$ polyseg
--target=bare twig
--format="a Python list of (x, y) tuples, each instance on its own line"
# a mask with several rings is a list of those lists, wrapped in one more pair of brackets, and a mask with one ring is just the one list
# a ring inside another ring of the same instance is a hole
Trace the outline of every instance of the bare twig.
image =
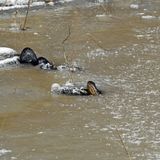
[[(66, 55), (65, 48), (65, 42), (69, 39), (71, 34), (71, 29), (69, 24), (68, 27), (68, 33), (64, 40), (62, 41), (63, 49), (64, 59), (66, 64), (69, 65), (69, 63), (68, 59)], [(73, 81), (73, 79), (71, 74), (69, 71), (69, 76), (72, 83)]]
[(71, 30), (69, 25), (68, 28), (68, 34), (62, 42), (63, 45), (69, 38), (71, 34)]
[(69, 64), (67, 63), (69, 63), (65, 52), (65, 43), (69, 38), (71, 34), (71, 30), (69, 25), (68, 27), (68, 33), (64, 40), (62, 42), (63, 47), (64, 57), (65, 63)]
[[(127, 155), (129, 160), (131, 160), (131, 156), (128, 150), (127, 149), (127, 148), (121, 136), (119, 131), (116, 126), (117, 125), (114, 125), (116, 132), (119, 138), (120, 142), (124, 149), (126, 154)], [(113, 121), (114, 121), (113, 117), (111, 117)]]
[(23, 26), (19, 28), (22, 30), (26, 30), (26, 25), (29, 12), (31, 0), (28, 0), (28, 5), (26, 14)]
[(129, 153), (123, 140), (116, 126), (115, 125), (116, 131), (117, 133), (121, 143), (124, 149), (126, 154), (127, 154), (129, 160), (131, 160), (131, 158), (130, 153)]

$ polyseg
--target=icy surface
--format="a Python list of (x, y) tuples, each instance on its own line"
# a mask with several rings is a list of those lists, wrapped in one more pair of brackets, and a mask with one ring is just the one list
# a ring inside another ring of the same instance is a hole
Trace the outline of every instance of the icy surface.
[(19, 64), (19, 56), (13, 56), (15, 57), (5, 59), (0, 61), (0, 68), (5, 67), (12, 66), (10, 65), (15, 65)]
[[(5, 4), (1, 3), (0, 11), (10, 10), (13, 9), (24, 8), (28, 7), (28, 1), (26, 4), (26, 1), (21, 1), (21, 3), (17, 3), (17, 1), (8, 1), (8, 3), (3, 3)], [(41, 6), (45, 6), (45, 2), (32, 2), (30, 5), (30, 7)]]
[(10, 57), (14, 56), (14, 55), (18, 53), (13, 49), (6, 47), (0, 47), (0, 60)]
[(11, 153), (13, 151), (5, 149), (0, 149), (0, 157), (8, 153)]

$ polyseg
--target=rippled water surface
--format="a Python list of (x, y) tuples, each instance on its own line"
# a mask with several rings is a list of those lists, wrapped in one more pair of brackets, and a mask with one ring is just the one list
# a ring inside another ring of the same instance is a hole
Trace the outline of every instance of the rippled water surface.
[[(109, 1), (106, 5), (83, 1), (76, 1), (55, 7), (46, 7), (43, 9), (30, 11), (27, 23), (27, 26), (31, 28), (24, 32), (16, 30), (24, 19), (23, 11), (18, 12), (16, 17), (14, 13), (7, 13), (1, 14), (0, 25), (0, 46), (11, 47), (19, 52), (26, 46), (31, 47), (39, 55), (44, 56), (57, 64), (61, 64), (65, 63), (64, 52), (70, 65), (75, 63), (84, 68), (81, 72), (72, 73), (55, 71), (43, 71), (36, 67), (26, 66), (7, 68), (0, 68), (0, 159), (5, 160), (53, 160), (57, 159), (64, 160), (107, 160), (125, 160), (129, 159), (140, 160), (160, 160), (160, 154), (160, 85), (160, 4), (159, 0), (135, 1)], [(85, 85), (88, 80), (94, 81), (104, 94), (100, 96), (81, 97), (73, 96), (51, 95), (50, 90), (51, 84), (57, 82), (62, 84), (71, 79), (74, 83)], [(68, 34), (69, 26), (71, 31), (71, 35), (65, 43), (63, 48), (62, 42)]]

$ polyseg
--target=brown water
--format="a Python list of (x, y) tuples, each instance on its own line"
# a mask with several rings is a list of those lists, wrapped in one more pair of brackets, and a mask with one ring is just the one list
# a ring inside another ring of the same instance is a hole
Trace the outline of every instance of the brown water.
[[(5, 160), (53, 160), (57, 159), (64, 160), (117, 160), (128, 160), (127, 150), (132, 160), (160, 160), (160, 154), (160, 86), (160, 2), (155, 0), (139, 1), (140, 9), (129, 9), (130, 0), (128, 3), (118, 0), (107, 6), (99, 6), (88, 3), (81, 5), (76, 2), (70, 5), (68, 4), (54, 8), (48, 8), (30, 12), (27, 25), (31, 28), (25, 32), (19, 32), (13, 27), (13, 23), (18, 25), (23, 19), (24, 15), (20, 12), (16, 18), (11, 14), (6, 14), (1, 16), (0, 25), (0, 46), (4, 46), (12, 48), (20, 52), (24, 47), (28, 46), (34, 49), (39, 55), (44, 56), (58, 64), (64, 63), (64, 53), (62, 42), (68, 33), (68, 25), (71, 29), (71, 36), (65, 43), (65, 52), (68, 58), (69, 63), (75, 63), (84, 67), (84, 71), (70, 74), (66, 72), (50, 71), (52, 72), (43, 71), (35, 67), (23, 67), (0, 69), (0, 159)], [(92, 97), (81, 97), (54, 95), (50, 93), (51, 84), (57, 82), (62, 84), (72, 78), (75, 83), (85, 85), (88, 80), (92, 80), (96, 82), (98, 87), (105, 93), (101, 96)], [(150, 19), (146, 19), (141, 14), (155, 16)], [(106, 15), (100, 16), (106, 12)]]

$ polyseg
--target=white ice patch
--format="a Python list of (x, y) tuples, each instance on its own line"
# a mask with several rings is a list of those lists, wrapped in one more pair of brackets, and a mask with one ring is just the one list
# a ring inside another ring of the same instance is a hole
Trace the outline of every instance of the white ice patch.
[(72, 2), (74, 0), (60, 0), (59, 2), (63, 3), (68, 2)]
[(143, 19), (155, 19), (157, 17), (149, 15), (148, 15), (144, 15), (140, 17)]
[[(28, 7), (28, 0), (27, 1), (25, 0), (17, 0), (19, 1), (13, 0), (9, 0), (4, 3), (2, 1), (0, 4), (1, 4), (0, 11), (10, 10), (13, 9), (24, 8)], [(30, 5), (30, 7), (41, 6), (45, 6), (45, 2), (32, 2)]]
[(106, 17), (106, 14), (99, 14), (95, 16), (98, 18), (105, 17)]
[(0, 156), (2, 156), (8, 153), (11, 153), (13, 151), (5, 149), (0, 149)]
[(16, 5), (27, 5), (28, 4), (28, 0), (15, 0)]
[(146, 13), (141, 12), (136, 14), (137, 16), (141, 16), (145, 14)]
[(57, 66), (57, 70), (60, 71), (69, 71), (73, 72), (80, 71), (83, 69), (80, 67), (75, 63), (72, 63), (74, 64), (70, 66), (65, 64), (63, 65), (61, 65)]
[(109, 3), (109, 0), (97, 0), (97, 3), (105, 3), (103, 2)]
[(16, 0), (6, 0), (4, 3), (4, 5), (8, 6), (13, 5), (14, 5), (16, 4)]
[(0, 54), (6, 53), (10, 54), (11, 53), (15, 53), (17, 52), (13, 49), (6, 47), (0, 47)]
[[(1, 5), (6, 6), (10, 6), (23, 5), (28, 5), (28, 0), (2, 0), (1, 3)], [(35, 3), (40, 4), (43, 2), (38, 2), (34, 0), (32, 1), (30, 2), (32, 2), (31, 5), (33, 5)]]
[(131, 3), (130, 8), (135, 9), (139, 9), (139, 5), (137, 4), (132, 4)]
[(31, 5), (31, 7), (36, 6), (44, 6), (45, 4), (45, 2), (33, 2)]
[(14, 56), (14, 55), (18, 53), (13, 49), (5, 47), (0, 47), (0, 60), (3, 59)]
[(8, 66), (15, 65), (19, 64), (19, 56), (13, 56), (15, 57), (4, 59), (5, 60), (0, 60), (0, 68), (7, 67)]

